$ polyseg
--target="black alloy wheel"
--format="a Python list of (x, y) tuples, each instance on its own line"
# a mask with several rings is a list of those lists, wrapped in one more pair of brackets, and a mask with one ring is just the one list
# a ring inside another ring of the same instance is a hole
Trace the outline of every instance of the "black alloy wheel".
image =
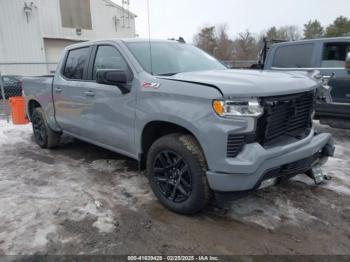
[(212, 197), (212, 193), (209, 187), (206, 175), (207, 167), (206, 161), (202, 150), (197, 140), (192, 135), (180, 133), (174, 133), (162, 137), (155, 141), (150, 148), (147, 155), (147, 174), (152, 190), (160, 202), (167, 208), (179, 214), (193, 214), (201, 211), (208, 203)]
[(166, 199), (175, 203), (181, 203), (187, 200), (190, 196), (192, 192), (192, 176), (188, 165), (184, 159), (181, 156), (174, 152), (166, 150), (159, 152), (154, 161), (153, 168), (155, 175), (155, 179), (160, 191)]
[(51, 129), (47, 122), (43, 109), (38, 107), (34, 109), (32, 114), (30, 118), (32, 123), (34, 135), (35, 140), (38, 145), (43, 148), (50, 148), (48, 149), (55, 148), (59, 144), (61, 133), (55, 131)]
[(41, 119), (40, 115), (35, 115), (33, 118), (32, 123), (34, 132), (34, 136), (35, 138), (37, 143), (41, 146), (45, 145), (47, 138), (46, 126), (45, 125), (42, 118)]

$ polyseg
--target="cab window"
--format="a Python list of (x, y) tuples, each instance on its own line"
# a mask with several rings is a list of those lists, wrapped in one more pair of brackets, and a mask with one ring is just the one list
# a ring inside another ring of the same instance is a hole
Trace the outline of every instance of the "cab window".
[(86, 47), (82, 48), (76, 49), (69, 51), (66, 62), (63, 74), (66, 78), (74, 80), (79, 80), (83, 79), (84, 75), (84, 71), (86, 68), (89, 61), (90, 49), (89, 47)]
[(341, 43), (337, 42), (339, 43), (325, 43), (324, 45), (322, 57), (321, 66), (323, 68), (344, 68), (345, 64), (346, 57), (348, 52), (350, 52), (350, 43)]
[(99, 46), (96, 55), (93, 70), (93, 80), (96, 80), (96, 74), (98, 70), (105, 69), (113, 69), (122, 70), (128, 72), (128, 66), (121, 54), (115, 47), (109, 46)]
[(273, 63), (273, 67), (280, 68), (312, 68), (312, 61), (313, 51), (314, 47), (313, 44), (299, 44), (297, 45), (292, 45), (277, 47)]

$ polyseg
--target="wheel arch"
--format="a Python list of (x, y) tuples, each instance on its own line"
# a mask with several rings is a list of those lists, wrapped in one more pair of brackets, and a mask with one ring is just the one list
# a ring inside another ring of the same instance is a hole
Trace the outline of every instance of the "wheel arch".
[(27, 112), (27, 113), (29, 120), (31, 120), (33, 112), (35, 109), (36, 108), (40, 108), (42, 107), (40, 103), (36, 100), (34, 99), (32, 99), (28, 101)]
[(156, 121), (151, 121), (144, 125), (141, 133), (140, 142), (140, 154), (139, 158), (140, 164), (140, 170), (144, 170), (146, 166), (146, 159), (150, 148), (156, 140), (162, 137), (170, 134), (179, 133), (187, 134), (193, 136), (202, 151), (205, 157), (204, 151), (202, 147), (196, 131), (182, 124), (161, 120), (154, 120)]

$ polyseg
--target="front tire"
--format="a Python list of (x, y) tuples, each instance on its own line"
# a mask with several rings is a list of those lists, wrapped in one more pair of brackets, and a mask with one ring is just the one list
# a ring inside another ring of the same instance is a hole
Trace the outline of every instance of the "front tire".
[(156, 141), (150, 148), (147, 159), (147, 173), (151, 187), (154, 193), (163, 205), (174, 212), (182, 214), (193, 214), (202, 210), (209, 202), (211, 195), (211, 191), (208, 185), (206, 176), (207, 166), (202, 150), (194, 137), (190, 135), (182, 134), (172, 134), (163, 137)]
[(40, 108), (35, 108), (32, 114), (31, 119), (33, 128), (34, 136), (36, 142), (40, 147), (49, 149), (57, 147), (59, 143), (61, 134), (52, 130), (49, 126), (45, 117), (44, 111)]

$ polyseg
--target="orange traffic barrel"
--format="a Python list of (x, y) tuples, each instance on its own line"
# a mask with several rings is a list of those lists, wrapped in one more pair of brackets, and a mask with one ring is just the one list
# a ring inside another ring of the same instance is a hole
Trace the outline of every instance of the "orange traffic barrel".
[(26, 117), (25, 108), (25, 102), (23, 97), (19, 96), (17, 97), (12, 97), (9, 99), (9, 103), (11, 108), (11, 112), (12, 120), (13, 124), (18, 125), (23, 125), (29, 123), (29, 122)]

